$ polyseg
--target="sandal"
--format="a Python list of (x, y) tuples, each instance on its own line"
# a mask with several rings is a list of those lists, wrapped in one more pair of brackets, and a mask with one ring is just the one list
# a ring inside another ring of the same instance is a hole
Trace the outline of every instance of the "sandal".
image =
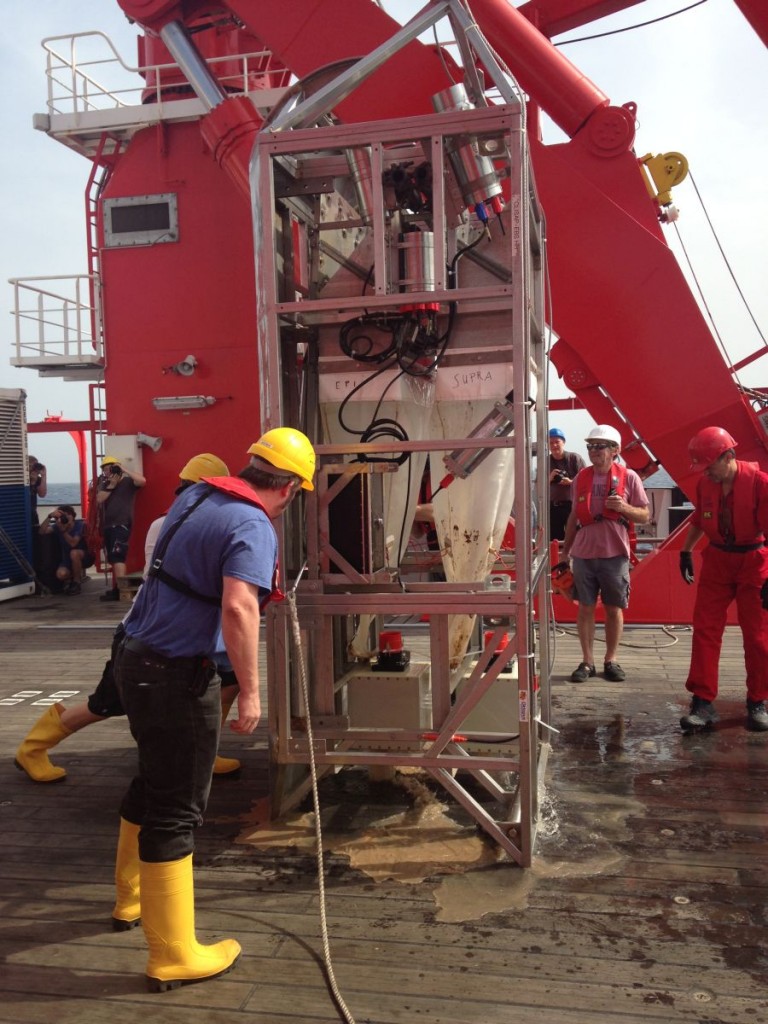
[(596, 675), (596, 669), (594, 665), (590, 665), (585, 662), (581, 662), (578, 667), (571, 675), (570, 678), (572, 682), (583, 682)]

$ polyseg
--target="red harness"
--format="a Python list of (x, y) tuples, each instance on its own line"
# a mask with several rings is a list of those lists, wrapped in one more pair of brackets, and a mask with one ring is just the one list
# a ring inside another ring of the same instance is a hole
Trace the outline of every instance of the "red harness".
[[(629, 528), (629, 522), (613, 510), (607, 509), (595, 517), (591, 511), (592, 493), (595, 471), (592, 465), (580, 471), (576, 479), (576, 508), (577, 518), (581, 526), (586, 526), (603, 519), (609, 519), (621, 521)], [(611, 466), (609, 488), (606, 497), (610, 495), (617, 495), (623, 499), (626, 491), (627, 468), (623, 464), (615, 463)]]
[(733, 537), (725, 537), (720, 533), (721, 517), (720, 513), (724, 500), (721, 484), (711, 480), (706, 476), (701, 477), (698, 484), (697, 505), (702, 529), (710, 541), (723, 546), (746, 546), (757, 545), (765, 539), (764, 534), (755, 518), (757, 477), (761, 467), (756, 463), (738, 461), (732, 489), (733, 500), (731, 501)]
[[(618, 521), (627, 529), (630, 551), (630, 560), (633, 565), (637, 564), (636, 547), (637, 541), (634, 524), (614, 510), (607, 509), (595, 516), (592, 512), (592, 493), (595, 470), (593, 466), (589, 466), (579, 472), (576, 478), (576, 514), (580, 527), (589, 526), (602, 519)], [(624, 499), (626, 491), (627, 469), (625, 465), (614, 462), (609, 472), (608, 491), (606, 496), (616, 495)]]

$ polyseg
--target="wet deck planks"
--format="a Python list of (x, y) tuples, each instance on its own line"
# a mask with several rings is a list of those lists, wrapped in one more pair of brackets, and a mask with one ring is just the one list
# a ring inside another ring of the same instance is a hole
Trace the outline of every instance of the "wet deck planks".
[[(433, 1024), (509, 1024), (534, 1016), (538, 1024), (689, 1022), (696, 1024), (768, 1024), (768, 884), (768, 738), (743, 730), (743, 668), (738, 631), (729, 631), (723, 649), (722, 725), (712, 735), (683, 739), (677, 730), (690, 645), (689, 634), (628, 630), (620, 658), (629, 675), (626, 684), (565, 682), (580, 657), (574, 636), (559, 635), (553, 700), (558, 735), (549, 765), (545, 822), (534, 867), (527, 872), (505, 863), (416, 883), (375, 882), (333, 851), (326, 854), (327, 913), (337, 981), (357, 1024), (427, 1021)], [(81, 599), (28, 599), (0, 604), (1, 683), (0, 702), (0, 741), (3, 764), (0, 898), (0, 1022), (122, 1024), (145, 1014), (153, 1024), (316, 1023), (340, 1020), (323, 973), (314, 859), (310, 852), (289, 847), (261, 849), (235, 842), (268, 789), (266, 735), (261, 730), (246, 743), (227, 736), (224, 752), (245, 762), (239, 780), (216, 780), (196, 855), (198, 932), (206, 940), (232, 933), (245, 947), (241, 962), (225, 979), (154, 996), (143, 989), (144, 944), (140, 930), (118, 935), (108, 930), (118, 801), (133, 769), (134, 751), (124, 720), (99, 724), (66, 741), (54, 759), (70, 772), (65, 784), (37, 787), (11, 765), (17, 742), (43, 709), (18, 693), (79, 690), (76, 701), (97, 681), (122, 606), (99, 605), (93, 582)], [(344, 773), (323, 784), (323, 816), (334, 830), (356, 828), (377, 811), (364, 779), (349, 784)], [(386, 814), (405, 800), (401, 791), (385, 795)]]

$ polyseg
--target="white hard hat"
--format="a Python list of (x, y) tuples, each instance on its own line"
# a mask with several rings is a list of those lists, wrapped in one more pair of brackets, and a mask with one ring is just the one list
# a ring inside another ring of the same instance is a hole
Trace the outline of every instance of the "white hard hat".
[(621, 443), (621, 437), (618, 431), (610, 425), (600, 424), (592, 428), (585, 439), (586, 442), (599, 441), (604, 441), (620, 447)]

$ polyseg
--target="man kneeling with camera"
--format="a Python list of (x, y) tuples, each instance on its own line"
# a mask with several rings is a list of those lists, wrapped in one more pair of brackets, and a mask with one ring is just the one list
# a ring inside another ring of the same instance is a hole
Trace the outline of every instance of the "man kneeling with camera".
[(59, 505), (45, 520), (40, 529), (41, 535), (56, 533), (61, 548), (61, 560), (56, 572), (56, 577), (64, 586), (64, 592), (69, 596), (80, 595), (85, 570), (94, 564), (94, 559), (87, 547), (86, 538), (86, 528), (84, 520), (77, 518), (74, 508), (68, 505)]

